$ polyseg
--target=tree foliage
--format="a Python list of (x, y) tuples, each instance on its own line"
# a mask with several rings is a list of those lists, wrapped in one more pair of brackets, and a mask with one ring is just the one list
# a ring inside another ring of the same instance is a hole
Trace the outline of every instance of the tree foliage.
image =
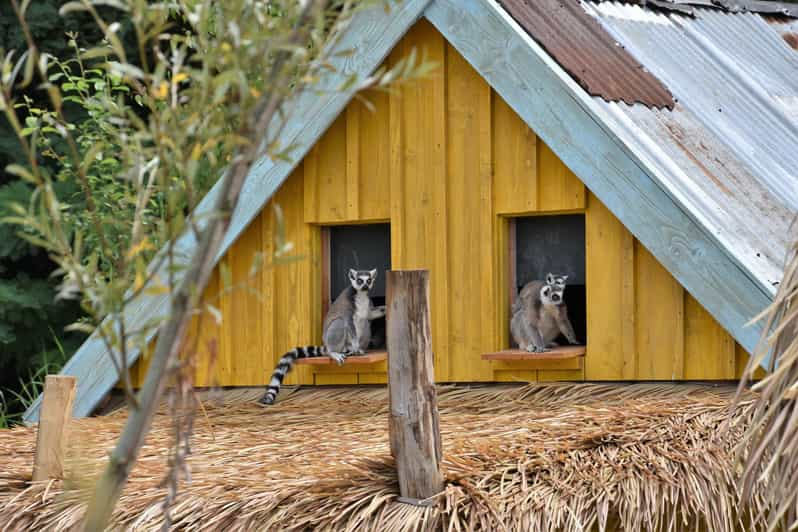
[[(55, 299), (57, 280), (51, 275), (55, 267), (46, 253), (19, 236), (17, 227), (0, 223), (0, 390), (6, 389), (5, 404), (13, 418), (24, 406), (16, 397), (45, 364), (49, 370), (58, 369), (84, 339), (83, 333), (64, 331), (65, 326), (79, 319), (82, 315), (78, 302)], [(58, 10), (67, 0), (37, 0), (28, 6), (26, 17), (31, 34), (41, 50), (63, 61), (75, 56), (66, 33), (72, 34), (79, 46), (90, 47), (102, 42), (103, 34), (89, 14), (77, 12), (61, 17)], [(34, 189), (31, 184), (5, 171), (6, 165), (23, 163), (22, 149), (4, 114), (0, 112), (0, 220), (10, 215), (8, 207), (11, 203), (28, 204)], [(0, 50), (24, 50), (26, 46), (22, 28), (10, 4), (5, 2), (0, 10)], [(34, 86), (15, 87), (13, 91), (16, 99), (27, 97), (33, 107), (46, 105), (46, 94)], [(64, 108), (72, 123), (79, 124), (86, 115), (80, 105), (70, 104)], [(121, 21), (120, 36), (126, 48), (133, 49), (131, 26), (123, 17)], [(77, 190), (76, 184), (65, 180), (56, 184), (60, 196), (66, 196)], [(57, 172), (55, 161), (41, 158), (40, 163)], [(100, 7), (105, 14), (111, 10), (106, 7)]]

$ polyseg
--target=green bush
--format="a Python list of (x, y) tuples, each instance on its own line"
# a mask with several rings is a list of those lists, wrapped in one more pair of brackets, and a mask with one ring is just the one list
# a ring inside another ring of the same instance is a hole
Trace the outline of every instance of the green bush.
[[(80, 318), (82, 313), (77, 301), (56, 300), (56, 280), (52, 275), (55, 268), (47, 253), (19, 237), (17, 227), (0, 224), (0, 424), (16, 417), (23, 405), (21, 399), (33, 378), (45, 371), (56, 372), (80, 344), (85, 336), (81, 333), (64, 331), (64, 327)], [(79, 12), (60, 17), (58, 10), (68, 0), (37, 0), (29, 5), (26, 15), (33, 38), (41, 50), (63, 60), (74, 57), (74, 48), (70, 48), (67, 32), (72, 33), (79, 46), (90, 47), (102, 41), (102, 32), (88, 14)], [(19, 142), (4, 116), (0, 112), (0, 218), (9, 216), (9, 203), (29, 204), (33, 190), (31, 185), (3, 170), (9, 164), (22, 162)], [(20, 24), (9, 5), (5, 3), (0, 12), (0, 50), (26, 49)], [(33, 107), (46, 100), (44, 92), (32, 86), (15, 96), (21, 101), (25, 96)], [(89, 115), (81, 105), (67, 105), (64, 110), (78, 122)], [(57, 183), (59, 196), (64, 197), (77, 191), (74, 183), (66, 179)], [(127, 47), (133, 48), (132, 36), (124, 20), (119, 35)], [(54, 173), (58, 172), (56, 161), (42, 157), (40, 162)]]

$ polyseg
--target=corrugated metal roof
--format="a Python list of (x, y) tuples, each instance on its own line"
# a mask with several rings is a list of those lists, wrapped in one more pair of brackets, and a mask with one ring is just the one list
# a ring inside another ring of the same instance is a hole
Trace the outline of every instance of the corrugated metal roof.
[(653, 0), (629, 0), (629, 3), (666, 10), (673, 11), (684, 14), (694, 14), (693, 6), (713, 7), (731, 12), (747, 12), (782, 15), (793, 17), (798, 17), (798, 4), (769, 0)]
[(673, 99), (667, 88), (630, 55), (591, 17), (587, 15), (577, 0), (499, 0), (500, 4), (525, 30), (537, 42), (591, 95), (599, 96), (608, 101), (623, 101), (630, 104), (637, 102), (659, 108), (673, 108)]
[(774, 283), (780, 280), (788, 245), (797, 233), (791, 225), (798, 210), (798, 55), (782, 37), (783, 31), (759, 15), (750, 13), (726, 13), (712, 9), (695, 9), (693, 17), (650, 10), (636, 5), (605, 2), (582, 4), (635, 58), (668, 86), (677, 103), (671, 113), (634, 105), (611, 104), (600, 100), (622, 140), (655, 169), (662, 186), (719, 240), (740, 265), (772, 292)]

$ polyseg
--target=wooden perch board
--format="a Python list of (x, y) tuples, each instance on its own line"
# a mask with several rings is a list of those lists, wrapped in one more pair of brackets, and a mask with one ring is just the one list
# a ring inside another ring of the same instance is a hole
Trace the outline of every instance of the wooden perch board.
[(558, 360), (578, 358), (584, 356), (586, 351), (586, 347), (582, 345), (570, 345), (553, 348), (544, 353), (531, 353), (523, 350), (515, 349), (510, 349), (480, 355), (483, 360), (510, 361), (521, 361), (528, 360), (532, 361), (547, 360)]
[[(344, 362), (344, 365), (359, 364), (371, 364), (385, 361), (387, 358), (387, 351), (369, 351), (362, 355), (354, 355), (348, 356)], [(331, 358), (327, 356), (325, 357), (318, 357), (298, 359), (295, 364), (316, 365), (334, 365), (337, 363)]]

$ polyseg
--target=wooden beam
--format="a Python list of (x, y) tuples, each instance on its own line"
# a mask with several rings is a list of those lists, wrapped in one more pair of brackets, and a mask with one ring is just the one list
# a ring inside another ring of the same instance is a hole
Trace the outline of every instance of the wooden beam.
[(396, 463), (402, 501), (418, 504), (441, 492), (443, 488), (443, 479), (439, 467), (442, 456), (436, 393), (434, 379), (429, 298), (429, 272), (425, 270), (387, 271), (387, 315), (388, 361), (388, 383), (390, 402), (389, 430), (391, 450)]
[(69, 424), (72, 417), (72, 410), (76, 387), (76, 378), (71, 376), (47, 375), (44, 389), (41, 415), (37, 433), (37, 440), (32, 477), (33, 481), (40, 481), (63, 478), (64, 468), (64, 459), (68, 434)]

